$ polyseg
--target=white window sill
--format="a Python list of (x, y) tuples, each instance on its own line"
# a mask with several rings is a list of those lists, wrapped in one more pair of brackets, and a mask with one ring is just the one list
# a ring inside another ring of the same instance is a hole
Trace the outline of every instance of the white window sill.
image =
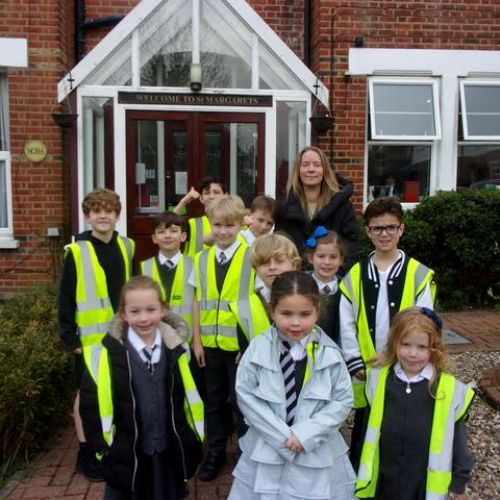
[(19, 248), (20, 244), (19, 240), (11, 239), (4, 239), (0, 238), (0, 250), (3, 249), (15, 249)]

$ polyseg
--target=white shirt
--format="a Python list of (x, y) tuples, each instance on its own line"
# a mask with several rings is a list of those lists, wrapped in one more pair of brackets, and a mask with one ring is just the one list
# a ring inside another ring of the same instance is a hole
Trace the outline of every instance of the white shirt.
[[(298, 341), (291, 340), (284, 335), (278, 331), (279, 338), (284, 341), (290, 343), (291, 347), (289, 352), (291, 356), (294, 361), (299, 361), (307, 356), (307, 352), (306, 347), (311, 337), (312, 332), (307, 335), (302, 339)], [(279, 353), (281, 354), (287, 350), (282, 343), (283, 342), (279, 342)]]
[(399, 362), (397, 362), (394, 367), (394, 372), (397, 377), (401, 380), (407, 383), (412, 383), (419, 382), (425, 379), (427, 380), (431, 380), (433, 376), (434, 372), (433, 366), (430, 362), (425, 366), (419, 374), (415, 375), (410, 378), (408, 378), (406, 374), (402, 368)]
[(256, 239), (257, 238), (252, 231), (251, 231), (249, 227), (248, 229), (240, 231), (240, 234), (246, 242), (248, 246), (251, 246)]
[(151, 347), (156, 346), (153, 352), (151, 362), (154, 364), (159, 362), (161, 353), (161, 336), (160, 331), (156, 329), (155, 339), (151, 346), (147, 346), (144, 342), (142, 338), (134, 331), (132, 327), (128, 327), (128, 333), (127, 340), (132, 346), (139, 354), (142, 359), (145, 363), (149, 361), (144, 353), (144, 347)]
[(236, 251), (241, 244), (241, 242), (236, 239), (228, 248), (224, 249), (221, 248), (217, 245), (215, 245), (215, 253), (217, 261), (220, 262), (220, 256), (221, 252), (223, 252), (226, 258), (226, 262), (230, 260), (233, 256)]
[[(262, 286), (259, 288), (256, 287), (256, 291), (260, 292), (259, 293), (267, 304), (271, 303), (270, 302), (271, 289), (268, 287), (261, 281)], [(257, 280), (256, 283), (257, 285)]]
[(160, 264), (161, 265), (165, 265), (165, 264), (169, 259), (173, 264), (171, 268), (173, 268), (177, 266), (181, 257), (181, 252), (179, 251), (172, 257), (168, 258), (163, 254), (160, 251), (158, 255), (158, 260)]
[(316, 276), (314, 272), (313, 271), (312, 275), (318, 286), (319, 292), (322, 293), (323, 287), (328, 286), (330, 290), (329, 295), (333, 295), (337, 292), (338, 288), (338, 280), (336, 275), (334, 275), (333, 279), (327, 282), (322, 281), (319, 277)]

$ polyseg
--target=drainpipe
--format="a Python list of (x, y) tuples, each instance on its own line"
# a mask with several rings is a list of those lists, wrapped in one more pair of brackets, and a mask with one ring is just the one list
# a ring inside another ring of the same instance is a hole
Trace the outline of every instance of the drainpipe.
[(304, 64), (310, 68), (311, 62), (311, 9), (311, 0), (304, 0)]

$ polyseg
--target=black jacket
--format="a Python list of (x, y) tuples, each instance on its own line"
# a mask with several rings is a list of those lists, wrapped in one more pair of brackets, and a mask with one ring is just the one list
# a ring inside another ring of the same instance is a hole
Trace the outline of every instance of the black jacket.
[[(123, 491), (133, 491), (133, 479), (137, 464), (137, 445), (139, 432), (135, 411), (135, 401), (130, 378), (131, 371), (128, 351), (124, 344), (123, 340), (127, 333), (127, 327), (116, 317), (103, 341), (103, 346), (108, 350), (113, 394), (113, 421), (116, 431), (111, 447), (108, 447), (103, 437), (97, 398), (97, 387), (88, 371), (84, 371), (80, 391), (80, 413), (88, 446), (94, 452), (105, 453), (102, 462), (104, 478), (110, 485)], [(176, 482), (183, 483), (193, 476), (202, 458), (201, 442), (187, 422), (183, 408), (185, 394), (177, 361), (184, 350), (182, 343), (188, 337), (188, 329), (183, 319), (175, 314), (169, 312), (160, 327), (167, 354), (167, 414), (174, 417), (168, 421), (168, 442), (173, 444), (168, 455), (173, 456)]]
[(337, 180), (341, 188), (331, 199), (329, 203), (324, 207), (310, 220), (308, 216), (304, 211), (295, 193), (290, 191), (287, 198), (279, 204), (275, 230), (285, 233), (294, 241), (300, 253), (304, 255), (304, 241), (311, 236), (317, 226), (323, 226), (338, 233), (344, 241), (346, 248), (344, 267), (348, 269), (354, 262), (360, 246), (360, 232), (354, 208), (350, 200), (353, 190), (353, 186), (351, 182), (337, 175)]

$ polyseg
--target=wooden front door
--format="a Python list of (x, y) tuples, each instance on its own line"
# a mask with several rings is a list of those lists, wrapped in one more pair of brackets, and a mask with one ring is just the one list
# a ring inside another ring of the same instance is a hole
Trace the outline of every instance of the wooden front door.
[[(137, 243), (136, 259), (141, 260), (155, 254), (155, 248), (151, 241), (151, 217), (160, 211), (172, 209), (192, 186), (197, 187), (201, 179), (208, 175), (222, 179), (227, 185), (229, 192), (239, 194), (248, 205), (255, 195), (264, 191), (264, 150), (265, 126), (264, 113), (227, 113), (127, 111), (126, 120), (127, 148), (127, 232)], [(188, 207), (187, 216), (197, 216), (203, 212), (203, 207), (198, 201)]]

